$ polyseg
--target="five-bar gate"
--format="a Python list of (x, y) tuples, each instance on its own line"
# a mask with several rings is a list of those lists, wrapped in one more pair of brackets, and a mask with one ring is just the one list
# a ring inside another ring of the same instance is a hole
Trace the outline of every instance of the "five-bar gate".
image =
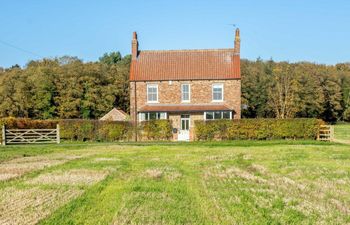
[(6, 129), (5, 125), (4, 127), (3, 125), (2, 132), (2, 144), (4, 145), (17, 144), (39, 144), (44, 143), (42, 144), (51, 143), (55, 143), (59, 144), (60, 142), (60, 134), (59, 125), (57, 125), (56, 129)]
[(334, 127), (331, 125), (321, 125), (320, 128), (318, 135), (317, 140), (324, 141), (333, 141), (334, 139)]

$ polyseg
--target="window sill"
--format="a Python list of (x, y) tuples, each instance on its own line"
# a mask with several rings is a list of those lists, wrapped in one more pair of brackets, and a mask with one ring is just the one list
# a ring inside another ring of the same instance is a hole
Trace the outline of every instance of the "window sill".
[(181, 103), (190, 103), (190, 101), (181, 101)]
[(147, 101), (147, 103), (159, 103), (159, 101)]
[(212, 102), (224, 102), (224, 100), (212, 100)]

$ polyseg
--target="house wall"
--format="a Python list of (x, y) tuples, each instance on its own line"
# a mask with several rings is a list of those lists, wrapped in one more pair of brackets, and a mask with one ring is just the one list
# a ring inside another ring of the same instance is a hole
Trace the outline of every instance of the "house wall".
[[(159, 104), (208, 104), (212, 103), (212, 84), (217, 83), (224, 83), (224, 100), (222, 103), (228, 106), (233, 108), (235, 112), (234, 119), (239, 119), (241, 116), (241, 80), (236, 79), (234, 80), (206, 80), (184, 81), (168, 81), (146, 82), (130, 82), (130, 114), (133, 120), (135, 113), (140, 110), (140, 108), (147, 104), (147, 84), (158, 84), (158, 98)], [(189, 83), (191, 87), (191, 95), (189, 103), (181, 103), (181, 83)], [(134, 93), (135, 87), (136, 86), (136, 112), (135, 110), (135, 97)]]

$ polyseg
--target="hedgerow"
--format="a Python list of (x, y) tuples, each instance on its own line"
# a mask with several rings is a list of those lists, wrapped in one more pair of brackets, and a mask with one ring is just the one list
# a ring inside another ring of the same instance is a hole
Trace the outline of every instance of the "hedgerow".
[[(283, 139), (316, 139), (320, 125), (324, 123), (322, 120), (314, 119), (242, 119), (240, 120), (195, 121), (195, 134), (197, 140), (260, 140)], [(0, 126), (4, 125), (8, 128), (28, 128), (32, 129), (49, 128), (55, 128), (58, 123), (60, 126), (60, 133), (61, 139), (75, 141), (128, 141), (133, 139), (134, 132), (134, 128), (130, 122), (118, 121), (80, 120), (82, 119), (68, 120), (34, 120), (22, 118), (4, 118), (0, 120)], [(172, 128), (171, 121), (167, 120), (153, 120), (141, 122), (137, 128), (137, 132), (140, 140), (169, 140), (172, 136)]]
[(169, 140), (172, 136), (172, 128), (171, 121), (169, 120), (151, 120), (149, 121), (145, 121), (141, 122), (139, 129), (139, 135), (142, 140)]
[(316, 139), (319, 130), (319, 126), (324, 123), (322, 120), (305, 118), (300, 118), (296, 119), (253, 119), (229, 120), (201, 121), (195, 121), (196, 137), (197, 140), (214, 140), (212, 139), (221, 140), (259, 140), (282, 139)]
[[(55, 120), (35, 120), (24, 118), (4, 118), (0, 120), (0, 126), (5, 125), (7, 129), (12, 129), (16, 128), (21, 129), (43, 129), (41, 128), (50, 129), (55, 129), (58, 123), (60, 127), (60, 136), (62, 140), (79, 141), (128, 141), (133, 139), (134, 132), (134, 128), (130, 122), (126, 121), (111, 121), (89, 120), (77, 119)], [(172, 135), (172, 131), (171, 122), (168, 120), (153, 120), (140, 123), (137, 129), (139, 137), (143, 140), (168, 140)], [(0, 136), (2, 131), (0, 128)]]
[(1, 127), (4, 125), (9, 129), (51, 129), (56, 128), (57, 122), (57, 120), (34, 120), (26, 118), (17, 118), (10, 117), (6, 118), (1, 118), (0, 121), (0, 125)]

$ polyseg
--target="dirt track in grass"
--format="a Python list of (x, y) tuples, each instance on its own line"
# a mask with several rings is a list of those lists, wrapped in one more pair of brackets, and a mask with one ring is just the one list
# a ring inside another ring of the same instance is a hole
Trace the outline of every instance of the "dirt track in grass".
[(57, 171), (45, 174), (42, 174), (37, 177), (26, 182), (28, 184), (34, 184), (55, 185), (91, 185), (96, 183), (106, 178), (107, 174), (108, 176), (108, 171), (98, 171), (83, 169), (74, 169), (76, 170), (61, 171)]
[(13, 225), (24, 224), (29, 225), (36, 224), (40, 220), (51, 214), (54, 210), (68, 202), (70, 200), (78, 196), (84, 191), (76, 189), (64, 190), (66, 189), (57, 189), (49, 190), (51, 189), (29, 188), (24, 189), (18, 188), (14, 188), (10, 187), (0, 191), (0, 224), (5, 225)]
[(61, 153), (59, 154), (50, 154), (43, 156), (22, 157), (14, 159), (9, 161), (3, 162), (0, 165), (0, 181), (3, 181), (22, 176), (27, 173), (46, 168), (63, 164), (69, 161), (79, 159), (93, 155), (94, 153), (86, 153), (68, 154)]

